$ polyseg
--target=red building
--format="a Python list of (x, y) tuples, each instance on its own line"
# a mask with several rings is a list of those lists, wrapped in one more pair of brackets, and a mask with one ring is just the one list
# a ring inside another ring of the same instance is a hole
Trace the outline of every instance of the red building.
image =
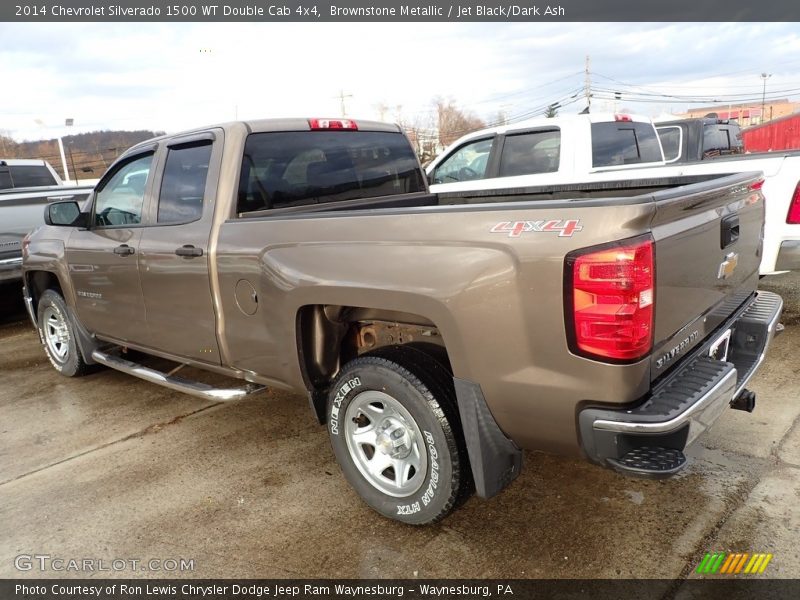
[(763, 124), (743, 129), (742, 134), (745, 151), (755, 152), (760, 151), (795, 149), (800, 149), (800, 113), (795, 113), (784, 117), (769, 121)]

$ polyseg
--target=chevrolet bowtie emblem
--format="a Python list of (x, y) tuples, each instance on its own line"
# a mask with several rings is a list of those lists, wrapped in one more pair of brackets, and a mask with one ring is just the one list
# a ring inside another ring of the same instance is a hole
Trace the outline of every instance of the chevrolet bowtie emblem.
[(718, 272), (718, 279), (726, 279), (732, 275), (738, 264), (738, 253), (732, 252), (725, 256), (725, 258), (720, 264)]

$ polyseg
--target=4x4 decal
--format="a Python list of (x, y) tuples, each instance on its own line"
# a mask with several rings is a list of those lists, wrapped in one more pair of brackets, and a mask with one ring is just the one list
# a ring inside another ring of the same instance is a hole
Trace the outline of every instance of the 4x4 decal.
[(583, 228), (580, 224), (580, 220), (576, 219), (567, 219), (565, 220), (549, 220), (502, 222), (497, 223), (490, 231), (492, 233), (507, 233), (509, 237), (515, 238), (526, 232), (558, 232), (559, 237), (570, 237), (576, 232), (580, 232)]

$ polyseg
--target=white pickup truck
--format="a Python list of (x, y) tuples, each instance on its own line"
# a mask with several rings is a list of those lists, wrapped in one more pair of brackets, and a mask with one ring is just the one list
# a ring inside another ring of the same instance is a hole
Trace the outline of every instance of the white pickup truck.
[(31, 159), (0, 159), (0, 283), (21, 280), (22, 252), (22, 240), (25, 235), (43, 223), (44, 205), (57, 201), (70, 200), (80, 201), (86, 198), (93, 189), (93, 185), (65, 185), (48, 161)]
[(432, 192), (442, 194), (551, 185), (561, 187), (577, 184), (628, 181), (639, 186), (652, 179), (761, 171), (764, 177), (763, 192), (766, 199), (765, 235), (760, 273), (764, 275), (800, 269), (800, 153), (785, 152), (775, 153), (741, 154), (667, 165), (655, 126), (647, 116), (598, 113), (536, 119), (470, 133), (455, 142), (426, 168)]

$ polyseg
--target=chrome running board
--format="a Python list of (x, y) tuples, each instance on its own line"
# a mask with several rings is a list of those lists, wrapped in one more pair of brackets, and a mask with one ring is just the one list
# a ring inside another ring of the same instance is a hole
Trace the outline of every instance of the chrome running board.
[(96, 350), (92, 352), (92, 357), (96, 362), (139, 378), (174, 390), (216, 402), (236, 400), (263, 391), (267, 386), (249, 383), (240, 388), (216, 388), (207, 384), (187, 379), (173, 375), (175, 369), (169, 373), (164, 373), (127, 360), (116, 355)]

